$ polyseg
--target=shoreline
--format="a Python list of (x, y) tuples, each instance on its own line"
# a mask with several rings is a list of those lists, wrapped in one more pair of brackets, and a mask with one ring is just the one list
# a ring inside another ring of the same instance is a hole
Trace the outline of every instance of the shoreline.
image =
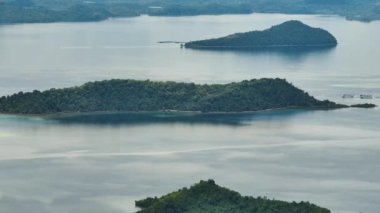
[(319, 44), (311, 45), (264, 45), (240, 46), (186, 46), (186, 42), (185, 44), (185, 48), (188, 49), (239, 49), (258, 48), (272, 48), (291, 47), (335, 47), (339, 45), (337, 44), (323, 44), (317, 45)]
[(233, 13), (211, 14), (207, 13), (201, 14), (193, 14), (187, 15), (189, 14), (177, 15), (164, 15), (148, 14), (144, 14), (120, 16), (112, 16), (95, 20), (88, 20), (54, 21), (43, 21), (35, 22), (31, 21), (21, 22), (0, 22), (0, 27), (3, 26), (26, 25), (24, 24), (38, 24), (71, 23), (95, 23), (102, 22), (114, 19), (130, 19), (148, 16), (149, 17), (169, 17), (173, 18), (182, 17), (188, 17), (207, 16), (211, 16), (234, 15), (244, 15), (263, 14), (267, 14), (272, 15), (270, 14), (291, 15), (295, 15), (318, 16), (324, 16), (329, 17), (333, 16), (340, 17), (348, 21), (354, 21), (364, 23), (369, 23), (373, 22), (380, 21), (380, 18), (365, 19), (359, 18), (354, 18), (349, 16), (336, 13), (330, 13), (326, 14), (322, 13), (297, 13), (275, 12), (253, 12), (249, 13)]
[(82, 116), (91, 115), (103, 115), (126, 114), (150, 114), (163, 113), (168, 114), (175, 115), (176, 113), (188, 116), (191, 115), (235, 115), (250, 114), (270, 112), (275, 112), (293, 110), (308, 110), (312, 111), (323, 110), (335, 110), (349, 108), (358, 108), (345, 105), (338, 107), (293, 107), (275, 108), (259, 110), (251, 111), (233, 111), (229, 112), (221, 111), (206, 112), (198, 111), (174, 110), (145, 111), (104, 111), (82, 112), (62, 112), (52, 113), (34, 114), (12, 113), (4, 113), (0, 112), (0, 115), (22, 116), (29, 117), (37, 117), (50, 119), (68, 117)]
[(233, 111), (229, 112), (223, 111), (218, 111), (204, 112), (200, 111), (180, 110), (169, 110), (147, 111), (104, 111), (82, 112), (62, 112), (52, 113), (34, 114), (12, 113), (4, 113), (0, 112), (0, 115), (20, 116), (29, 117), (36, 117), (49, 119), (69, 117), (83, 116), (92, 115), (104, 115), (127, 114), (141, 115), (146, 114), (157, 114), (161, 113), (171, 115), (181, 114), (179, 116), (205, 115), (239, 115), (272, 112), (289, 111), (293, 110), (316, 111), (325, 111), (345, 109), (373, 109), (378, 107), (376, 104), (375, 107), (360, 107), (348, 105), (344, 105), (336, 107), (293, 107), (275, 108), (259, 110), (251, 111)]

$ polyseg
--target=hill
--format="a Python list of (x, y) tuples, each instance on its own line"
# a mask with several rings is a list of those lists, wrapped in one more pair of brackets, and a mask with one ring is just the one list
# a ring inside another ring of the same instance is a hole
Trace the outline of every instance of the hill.
[(235, 212), (244, 213), (273, 213), (277, 212), (286, 213), (330, 213), (329, 209), (322, 208), (308, 202), (302, 202), (298, 203), (294, 202), (289, 203), (287, 202), (258, 197), (259, 198), (245, 197), (236, 192), (220, 186), (216, 185), (213, 180), (203, 181), (188, 188), (184, 188), (175, 192), (163, 196), (159, 198), (148, 198), (134, 202), (141, 210), (137, 213), (194, 213), (199, 212), (206, 213), (210, 212), (227, 213)]
[(210, 0), (206, 1), (196, 0), (172, 0), (168, 1), (156, 0), (95, 0), (91, 1), (73, 0), (0, 0), (0, 24), (19, 23), (34, 23), (80, 21), (97, 21), (104, 20), (111, 17), (125, 17), (138, 16), (144, 14), (148, 14), (152, 16), (179, 16), (227, 14), (270, 13), (301, 14), (314, 14), (341, 15), (351, 20), (370, 21), (380, 19), (380, 0), (299, 0), (295, 5), (294, 0), (267, 0), (263, 1), (253, 0)]
[(167, 1), (157, 0), (95, 0), (91, 1), (73, 0), (0, 0), (0, 24), (19, 23), (34, 23), (80, 21), (97, 21), (104, 20), (111, 17), (128, 17), (146, 14), (153, 16), (179, 16), (229, 14), (270, 13), (301, 14), (313, 14), (340, 15), (350, 19), (364, 21), (380, 20), (380, 0), (298, 0), (296, 4), (293, 0), (267, 0), (263, 1), (253, 0), (209, 0), (205, 1), (197, 0), (171, 0)]
[(106, 111), (110, 112), (127, 111), (167, 111), (171, 110), (182, 111), (223, 112), (236, 112), (253, 111), (280, 108), (337, 108), (342, 106), (329, 101), (319, 101), (282, 79), (259, 79), (257, 80), (248, 80), (237, 83), (206, 85), (199, 85), (192, 83), (163, 82), (128, 80), (112, 80), (87, 83), (79, 87), (75, 87), (62, 89), (52, 89), (41, 92), (36, 90), (32, 92), (25, 93), (21, 92), (10, 96), (4, 96), (0, 98), (0, 113), (7, 113), (34, 114), (42, 114), (68, 112), (89, 112)]
[(337, 39), (327, 31), (319, 28), (313, 28), (299, 21), (288, 21), (278, 25), (274, 26), (266, 30), (260, 31), (254, 31), (243, 33), (238, 33), (220, 38), (196, 41), (189, 42), (185, 44), (185, 48), (206, 49), (229, 49), (227, 48), (241, 49), (265, 47), (333, 47), (337, 45)]

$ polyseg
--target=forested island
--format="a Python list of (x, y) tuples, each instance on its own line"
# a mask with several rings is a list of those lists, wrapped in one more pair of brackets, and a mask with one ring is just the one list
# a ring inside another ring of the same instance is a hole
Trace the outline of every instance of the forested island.
[(363, 104), (355, 104), (351, 105), (351, 107), (356, 108), (373, 108), (377, 107), (377, 105), (369, 103), (365, 103)]
[(215, 212), (222, 213), (230, 213), (234, 212), (245, 213), (272, 213), (276, 212), (287, 213), (330, 213), (330, 210), (315, 205), (308, 202), (286, 202), (259, 197), (257, 198), (242, 196), (237, 192), (228, 189), (217, 185), (212, 179), (207, 181), (202, 181), (188, 188), (184, 188), (175, 192), (170, 193), (159, 198), (156, 197), (143, 199), (135, 202), (136, 206), (142, 209), (137, 213), (194, 213), (198, 212), (207, 213)]
[(230, 14), (269, 13), (300, 14), (316, 14), (339, 15), (343, 16), (349, 19), (364, 21), (380, 20), (380, 0), (300, 0), (296, 2), (293, 0), (268, 0), (264, 1), (258, 0), (238, 0), (234, 1), (226, 0), (171, 0), (167, 1), (155, 0), (91, 0), (89, 1), (77, 0), (0, 0), (0, 24), (21, 23), (71, 22), (94, 21), (98, 21), (113, 17), (133, 17), (145, 14), (153, 16), (180, 16), (203, 15)]
[(288, 21), (265, 30), (261, 31), (254, 31), (243, 33), (237, 33), (225, 37), (212, 39), (189, 42), (185, 44), (185, 48), (202, 49), (238, 49), (261, 48), (269, 47), (273, 48), (278, 47), (333, 47), (337, 45), (337, 41), (335, 37), (327, 31), (319, 28), (313, 28), (299, 21), (292, 20), (294, 21)]
[(52, 89), (41, 92), (36, 90), (32, 92), (21, 92), (8, 96), (4, 96), (0, 98), (0, 112), (5, 113), (28, 114), (41, 114), (87, 112), (141, 112), (164, 111), (186, 111), (209, 112), (246, 112), (273, 109), (298, 108), (327, 108), (325, 109), (347, 107), (327, 100), (323, 101), (318, 100), (311, 96), (307, 93), (297, 88), (285, 80), (276, 78), (277, 79), (259, 79), (247, 80), (236, 83), (207, 85), (203, 84), (152, 81), (126, 80), (110, 80), (87, 83), (81, 86), (61, 89)]

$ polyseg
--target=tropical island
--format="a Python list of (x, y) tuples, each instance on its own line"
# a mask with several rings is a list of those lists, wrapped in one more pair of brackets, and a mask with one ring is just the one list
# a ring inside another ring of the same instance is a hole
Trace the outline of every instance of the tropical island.
[(254, 198), (252, 197), (242, 196), (237, 192), (228, 189), (217, 185), (212, 179), (207, 181), (202, 181), (188, 188), (184, 188), (175, 192), (170, 193), (159, 198), (156, 197), (143, 199), (135, 202), (136, 207), (142, 209), (137, 213), (191, 213), (199, 212), (206, 213), (210, 212), (227, 213), (235, 212), (244, 213), (266, 213), (270, 212), (293, 213), (330, 213), (330, 210), (318, 206), (307, 202), (288, 202), (273, 200), (263, 197)]
[(337, 41), (335, 37), (327, 31), (319, 28), (313, 28), (299, 21), (291, 20), (262, 31), (254, 31), (242, 33), (238, 33), (219, 38), (189, 42), (184, 44), (186, 48), (199, 49), (239, 49), (262, 48), (291, 47), (334, 47), (337, 45)]
[(237, 14), (264, 13), (305, 14), (341, 15), (351, 20), (367, 21), (380, 20), (380, 7), (379, 0), (300, 0), (295, 3), (294, 0), (268, 0), (264, 1), (254, 0), (238, 0), (234, 1), (226, 0), (172, 0), (168, 1), (156, 0), (119, 0), (115, 1), (107, 0), (93, 0), (89, 1), (77, 0), (57, 0), (53, 1), (49, 0), (0, 0), (0, 24), (25, 23), (69, 22), (99, 21), (114, 17), (134, 17), (146, 14), (152, 16), (181, 16), (204, 15)]
[(272, 109), (288, 109), (292, 108), (323, 109), (331, 109), (347, 107), (327, 100), (323, 101), (318, 100), (283, 79), (257, 79), (247, 80), (235, 83), (221, 84), (201, 84), (152, 81), (128, 80), (110, 80), (87, 83), (81, 86), (61, 89), (51, 89), (43, 92), (36, 90), (32, 92), (21, 92), (8, 96), (0, 97), (0, 113), (33, 114), (73, 113), (82, 112), (139, 112), (176, 111), (187, 111), (208, 113), (215, 112), (248, 112)]

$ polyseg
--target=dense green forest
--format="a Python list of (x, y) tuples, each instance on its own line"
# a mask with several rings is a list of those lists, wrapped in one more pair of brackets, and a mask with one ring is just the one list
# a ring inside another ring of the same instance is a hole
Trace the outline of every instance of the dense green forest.
[(286, 81), (282, 79), (260, 79), (258, 80), (248, 80), (237, 83), (206, 85), (199, 85), (192, 83), (158, 82), (153, 81), (121, 80), (112, 80), (87, 83), (79, 87), (75, 87), (63, 89), (51, 89), (43, 92), (37, 91), (24, 93), (22, 92), (9, 96), (0, 97), (0, 112), (5, 113), (43, 114), (50, 113), (68, 112), (123, 111), (167, 111), (171, 110), (184, 111), (219, 112), (234, 112), (253, 111), (278, 108), (337, 108), (342, 106), (329, 101), (319, 101), (309, 95)]
[(241, 196), (238, 192), (232, 191), (226, 188), (216, 185), (212, 179), (207, 181), (200, 181), (200, 183), (194, 185), (189, 188), (185, 188), (158, 198), (157, 197), (140, 200), (135, 202), (136, 206), (141, 209), (138, 213), (210, 213), (230, 213), (234, 212), (245, 213), (325, 213), (330, 213), (329, 209), (322, 208), (308, 202), (302, 202), (298, 203), (294, 202), (286, 202), (259, 197), (257, 198)]
[(260, 31), (254, 31), (243, 33), (238, 33), (220, 38), (197, 41), (189, 42), (185, 44), (185, 48), (208, 49), (226, 49), (231, 48), (238, 49), (242, 49), (262, 47), (282, 47), (286, 46), (299, 47), (318, 47), (337, 46), (337, 39), (327, 31), (319, 28), (313, 28), (298, 21), (288, 21), (278, 25), (274, 26), (266, 30)]
[(121, 17), (138, 16), (144, 14), (155, 16), (180, 16), (210, 14), (244, 14), (256, 12), (267, 13), (308, 14), (327, 14), (342, 15), (349, 19), (364, 21), (380, 20), (380, 0), (273, 0), (237, 0), (233, 1), (223, 0), (209, 0), (205, 1), (197, 0), (95, 0), (88, 1), (78, 0), (0, 0), (0, 23), (25, 23), (48, 22), (54, 22), (97, 21), (106, 19), (110, 17)]

